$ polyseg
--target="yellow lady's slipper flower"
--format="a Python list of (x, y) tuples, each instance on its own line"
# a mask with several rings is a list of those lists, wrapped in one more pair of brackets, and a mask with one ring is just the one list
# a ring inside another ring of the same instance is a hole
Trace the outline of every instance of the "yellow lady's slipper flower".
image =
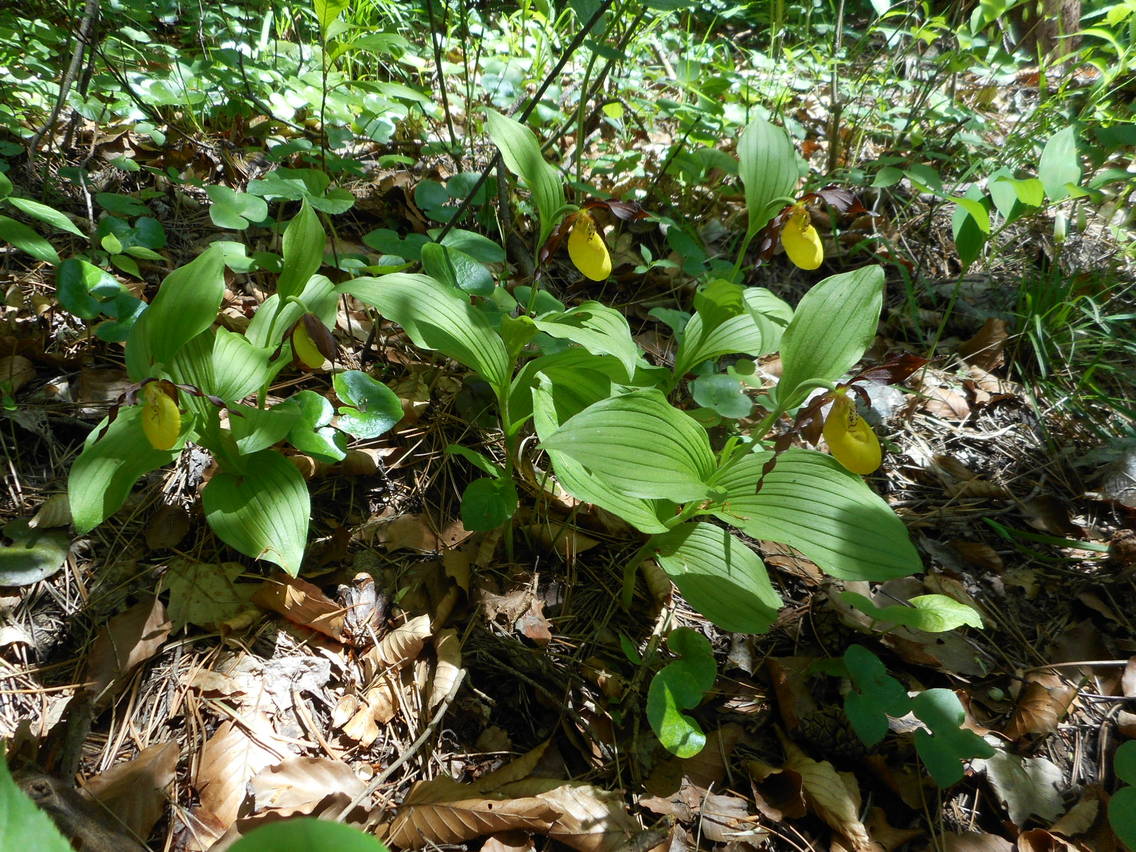
[(308, 332), (304, 322), (300, 322), (296, 326), (291, 339), (293, 351), (297, 359), (305, 366), (313, 370), (321, 368), (325, 361), (325, 357)]
[(152, 381), (141, 387), (142, 408), (141, 421), (144, 434), (153, 448), (159, 450), (170, 450), (178, 440), (181, 426), (181, 416), (177, 403), (165, 389), (162, 381)]
[(823, 246), (816, 229), (812, 226), (808, 210), (797, 204), (789, 215), (782, 229), (781, 239), (785, 252), (794, 264), (803, 270), (816, 270), (823, 260)]
[(571, 259), (578, 270), (588, 278), (595, 281), (605, 281), (611, 273), (611, 259), (605, 244), (596, 227), (594, 219), (583, 209), (577, 213), (568, 238), (568, 251)]
[(877, 437), (865, 420), (858, 414), (854, 402), (847, 395), (838, 392), (833, 400), (832, 407), (824, 424), (822, 433), (832, 455), (840, 464), (853, 473), (864, 475), (872, 473), (881, 465), (882, 451)]

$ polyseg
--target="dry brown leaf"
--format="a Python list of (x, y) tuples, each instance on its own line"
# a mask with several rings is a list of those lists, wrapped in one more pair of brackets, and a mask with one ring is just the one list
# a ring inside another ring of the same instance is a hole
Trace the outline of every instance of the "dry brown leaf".
[(1003, 569), (1003, 561), (1000, 555), (990, 545), (978, 542), (957, 539), (948, 542), (969, 565), (986, 571), (999, 572)]
[(511, 831), (490, 835), (481, 848), (481, 852), (533, 852), (534, 848), (529, 835), (523, 831)]
[(930, 415), (946, 420), (964, 420), (970, 415), (970, 407), (965, 398), (955, 391), (945, 387), (925, 387), (921, 390), (925, 397), (923, 407)]
[(960, 343), (957, 350), (960, 357), (969, 364), (976, 366), (985, 371), (989, 371), (1001, 366), (1004, 361), (1004, 345), (1009, 336), (1007, 324), (1003, 319), (992, 317), (987, 319), (981, 330), (968, 340)]
[(807, 806), (801, 776), (797, 772), (784, 768), (777, 768), (758, 760), (748, 760), (745, 764), (746, 770), (757, 784), (755, 791), (755, 801), (759, 810), (773, 821), (780, 822), (787, 818), (798, 819), (807, 815)]
[(921, 828), (901, 829), (893, 826), (889, 823), (886, 812), (882, 807), (872, 807), (867, 826), (869, 834), (875, 844), (887, 852), (891, 852), (901, 847), (925, 833)]
[(1037, 828), (1025, 831), (1018, 836), (1016, 846), (1017, 852), (1079, 852), (1088, 852), (1084, 847), (1072, 843), (1051, 833), (1044, 829)]
[(9, 394), (14, 394), (28, 382), (35, 378), (36, 372), (33, 363), (28, 359), (19, 355), (0, 356), (0, 389)]
[(1011, 852), (1013, 846), (1010, 842), (999, 836), (980, 832), (948, 833), (941, 835), (944, 852)]
[(442, 557), (442, 564), (446, 576), (454, 580), (459, 588), (468, 595), (470, 591), (471, 575), (471, 564), (473, 555), (467, 547), (456, 550), (447, 550)]
[(428, 700), (428, 709), (433, 710), (446, 698), (460, 674), (462, 663), (462, 657), (460, 641), (455, 630), (445, 629), (435, 637), (434, 643), (437, 662)]
[(438, 535), (433, 530), (426, 515), (403, 515), (393, 520), (379, 531), (379, 540), (391, 551), (406, 549), (428, 552), (435, 552), (442, 549)]
[(627, 813), (623, 797), (619, 792), (605, 791), (585, 783), (542, 778), (529, 778), (498, 789), (498, 794), (511, 798), (525, 799), (533, 796), (546, 802), (560, 814), (547, 831), (548, 836), (580, 852), (617, 852), (629, 848), (631, 839), (639, 833), (638, 823)]
[(377, 672), (389, 667), (399, 667), (416, 659), (432, 634), (431, 620), (428, 615), (419, 615), (393, 630), (381, 639), (376, 646), (363, 655), (362, 660), (365, 676), (369, 679)]
[(340, 642), (345, 640), (344, 630), (345, 616), (344, 608), (328, 597), (317, 587), (303, 580), (280, 574), (265, 581), (252, 596), (252, 602), (265, 609), (277, 613), (293, 623), (309, 628)]
[(191, 845), (190, 849), (205, 849), (235, 821), (245, 798), (247, 782), (266, 768), (282, 761), (292, 754), (292, 748), (277, 740), (268, 719), (258, 712), (243, 715), (241, 725), (233, 721), (225, 721), (203, 746), (195, 784), (199, 794), (200, 804), (198, 818), (208, 825), (206, 831), (217, 831), (212, 837), (195, 837), (196, 845)]
[(545, 523), (537, 523), (524, 526), (520, 529), (537, 544), (546, 549), (555, 551), (563, 559), (570, 560), (582, 553), (595, 547), (599, 544), (597, 540), (586, 535), (575, 528), (565, 525), (560, 525), (553, 527)]
[(783, 725), (790, 732), (796, 731), (800, 725), (800, 720), (816, 713), (818, 709), (817, 703), (807, 688), (807, 671), (813, 665), (814, 659), (810, 657), (769, 657), (766, 661), (766, 670), (774, 689)]
[(181, 505), (163, 505), (149, 520), (144, 533), (146, 545), (149, 550), (154, 551), (172, 548), (179, 544), (189, 530), (191, 520), (188, 512)]
[(171, 625), (163, 603), (157, 597), (140, 601), (122, 614), (115, 616), (97, 636), (88, 655), (86, 670), (87, 687), (96, 707), (106, 706), (121, 687), (126, 675), (135, 667), (156, 654), (170, 633)]
[(347, 763), (322, 757), (292, 757), (259, 773), (250, 780), (249, 789), (253, 796), (255, 813), (270, 810), (282, 817), (298, 815), (318, 815), (327, 818), (340, 815), (355, 798), (364, 792), (365, 786)]
[(540, 833), (546, 833), (560, 815), (558, 810), (540, 798), (530, 797), (509, 800), (479, 797), (439, 800), (438, 795), (470, 794), (470, 788), (446, 778), (449, 784), (438, 785), (435, 780), (416, 784), (388, 827), (385, 839), (390, 844), (409, 849), (419, 849), (431, 844), (461, 843), (485, 835), (518, 829)]
[(551, 741), (547, 740), (510, 762), (486, 774), (474, 782), (472, 786), (479, 793), (487, 793), (492, 792), (503, 786), (517, 782), (527, 777), (531, 774), (542, 758)]
[(57, 527), (69, 526), (72, 521), (68, 494), (55, 494), (42, 504), (27, 525), (32, 529), (45, 529)]
[(1054, 732), (1067, 713), (1078, 693), (1078, 688), (1060, 674), (1042, 671), (1029, 673), (1020, 693), (1004, 733), (1008, 738), (1015, 740), (1030, 734), (1046, 734)]
[(835, 831), (847, 839), (853, 852), (867, 852), (873, 848), (866, 828), (859, 818), (860, 803), (853, 778), (850, 783), (827, 761), (816, 761), (807, 756), (801, 749), (781, 734), (781, 741), (786, 753), (785, 767), (800, 775), (807, 800), (816, 814)]
[(172, 741), (152, 745), (143, 750), (132, 760), (112, 767), (108, 770), (87, 780), (84, 785), (85, 791), (108, 810), (137, 837), (147, 838), (164, 810), (167, 802), (167, 789), (173, 782), (180, 753), (178, 745)]

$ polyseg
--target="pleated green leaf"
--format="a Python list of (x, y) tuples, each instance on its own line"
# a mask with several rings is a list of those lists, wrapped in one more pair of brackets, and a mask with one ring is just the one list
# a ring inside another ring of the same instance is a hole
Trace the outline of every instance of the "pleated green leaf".
[(639, 359), (639, 349), (632, 336), (627, 320), (621, 313), (596, 301), (587, 301), (567, 311), (544, 315), (534, 321), (538, 329), (555, 338), (566, 339), (579, 344), (594, 355), (613, 355), (625, 368), (628, 382), (633, 379), (636, 365)]

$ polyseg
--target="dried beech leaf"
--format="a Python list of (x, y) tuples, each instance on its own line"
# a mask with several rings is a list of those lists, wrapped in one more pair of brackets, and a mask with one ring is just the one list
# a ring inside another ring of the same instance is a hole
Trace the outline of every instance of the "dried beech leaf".
[(1048, 672), (1031, 672), (1022, 688), (1010, 719), (1004, 732), (1007, 737), (1014, 740), (1030, 734), (1047, 734), (1056, 731), (1060, 721), (1064, 718), (1077, 695), (1078, 689), (1059, 674)]
[(147, 838), (167, 805), (167, 789), (173, 782), (180, 753), (178, 745), (172, 741), (149, 746), (130, 761), (117, 765), (85, 782), (83, 789), (109, 811), (137, 837)]
[(947, 832), (941, 836), (944, 852), (1012, 852), (1013, 844), (999, 836), (980, 832), (951, 833)]
[(632, 846), (631, 839), (640, 833), (639, 825), (627, 812), (622, 794), (617, 791), (605, 791), (585, 783), (542, 778), (529, 778), (501, 788), (498, 794), (510, 797), (525, 797), (534, 796), (545, 801), (560, 813), (547, 832), (548, 836), (580, 852), (618, 852)]
[(490, 835), (481, 848), (481, 852), (534, 852), (533, 844), (527, 832), (521, 831), (511, 831)]
[(280, 574), (265, 581), (252, 596), (252, 601), (264, 609), (277, 613), (292, 622), (316, 631), (340, 642), (344, 641), (345, 613), (343, 607), (330, 599), (317, 587), (303, 580)]
[[(461, 843), (484, 835), (517, 829), (541, 833), (546, 833), (560, 814), (558, 810), (540, 798), (494, 799), (479, 797), (442, 801), (419, 801), (415, 794), (424, 782), (418, 783), (391, 822), (385, 840), (392, 845), (409, 849), (420, 849), (432, 844), (450, 844)], [(440, 790), (432, 787), (424, 797), (431, 800)], [(470, 787), (453, 782), (453, 786), (468, 794)]]
[(437, 662), (428, 700), (428, 709), (433, 710), (446, 698), (460, 674), (462, 662), (460, 641), (455, 630), (447, 628), (436, 636), (434, 642)]
[(391, 631), (373, 648), (363, 656), (364, 670), (367, 677), (371, 677), (375, 672), (387, 667), (404, 665), (416, 659), (432, 634), (431, 620), (428, 615), (420, 615)]
[(985, 371), (989, 371), (1001, 366), (1004, 361), (1004, 345), (1009, 336), (1006, 321), (995, 317), (988, 318), (983, 327), (970, 339), (959, 344), (957, 351), (960, 357), (969, 364), (976, 366)]
[(282, 817), (317, 814), (328, 817), (327, 800), (332, 799), (331, 806), (341, 812), (357, 796), (363, 793), (365, 785), (346, 763), (322, 757), (293, 757), (263, 771), (251, 779), (249, 787), (254, 799), (254, 812), (271, 809)]
[(531, 774), (542, 758), (549, 745), (550, 740), (546, 740), (514, 760), (483, 776), (474, 782), (473, 787), (480, 793), (488, 793), (506, 785), (522, 780)]
[(248, 780), (269, 766), (280, 762), (291, 754), (291, 748), (278, 741), (267, 718), (261, 714), (248, 714), (242, 717), (243, 726), (232, 721), (225, 721), (204, 745), (195, 782), (200, 797), (200, 810), (208, 815), (208, 823), (220, 827), (220, 832), (201, 847), (205, 848), (231, 825), (238, 815), (240, 807), (246, 796), (246, 787)]
[(170, 633), (171, 624), (167, 617), (164, 604), (157, 597), (141, 601), (125, 612), (113, 618), (97, 635), (87, 658), (87, 689), (94, 699), (96, 708), (108, 704), (128, 673), (135, 667), (156, 654)]
[(785, 767), (800, 774), (805, 793), (815, 813), (835, 831), (847, 839), (853, 852), (868, 852), (872, 847), (866, 828), (858, 817), (860, 806), (859, 797), (852, 795), (842, 776), (829, 762), (812, 760), (798, 747), (782, 735), (781, 740), (786, 753)]

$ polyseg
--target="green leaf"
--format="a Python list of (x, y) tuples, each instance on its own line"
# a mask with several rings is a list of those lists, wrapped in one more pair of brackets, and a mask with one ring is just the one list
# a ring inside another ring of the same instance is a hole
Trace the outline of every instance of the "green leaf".
[(542, 440), (543, 449), (561, 452), (579, 462), (598, 479), (617, 491), (634, 497), (667, 499), (679, 502), (702, 499), (709, 495), (708, 480), (714, 471), (714, 459), (705, 430), (693, 418), (670, 405), (659, 391), (649, 388), (598, 402), (567, 420), (556, 432)]
[(781, 339), (782, 376), (778, 388), (778, 398), (782, 408), (789, 409), (800, 403), (809, 390), (798, 386), (809, 379), (836, 380), (847, 372), (861, 357), (874, 340), (883, 302), (884, 274), (881, 266), (873, 265), (826, 278), (812, 287), (801, 300)]
[(348, 370), (334, 376), (333, 383), (337, 396), (348, 405), (339, 408), (337, 427), (359, 439), (375, 438), (385, 433), (401, 420), (404, 414), (400, 400), (393, 391), (367, 374), (357, 370)]
[(317, 215), (305, 199), (300, 211), (285, 229), (282, 243), (284, 260), (283, 267), (277, 282), (277, 292), (282, 300), (302, 292), (310, 277), (316, 273), (322, 263), (325, 244), (325, 235)]
[(61, 263), (57, 270), (56, 276), (57, 300), (64, 309), (84, 319), (93, 319), (105, 310), (108, 304), (124, 292), (121, 285), (114, 276), (104, 270), (78, 258), (69, 258)]
[(374, 837), (352, 826), (316, 818), (292, 818), (258, 827), (246, 834), (231, 847), (231, 852), (326, 852), (333, 849), (337, 852), (389, 852), (388, 848)]
[(658, 562), (694, 609), (724, 630), (742, 633), (764, 633), (776, 618), (782, 604), (780, 597), (771, 584), (763, 562), (750, 548), (723, 528), (709, 523), (685, 523), (651, 541)]
[(0, 216), (0, 240), (6, 241), (40, 261), (53, 265), (58, 265), (61, 261), (60, 257), (49, 241), (25, 224), (6, 216)]
[(962, 779), (964, 772), (961, 762), (971, 758), (990, 758), (996, 751), (978, 735), (961, 727), (965, 719), (965, 711), (955, 694), (947, 689), (938, 688), (924, 691), (912, 700), (912, 711), (930, 729), (930, 733), (921, 729), (915, 733), (916, 750), (936, 783), (941, 787), (948, 787)]
[(709, 640), (690, 628), (675, 628), (668, 636), (668, 646), (679, 658), (666, 666), (654, 676), (648, 691), (647, 708), (648, 719), (659, 740), (666, 749), (680, 758), (692, 757), (700, 752), (705, 744), (705, 736), (697, 722), (680, 711), (697, 707), (708, 690), (713, 686), (716, 676), (716, 666)]
[(97, 526), (121, 507), (136, 481), (144, 474), (170, 463), (178, 455), (179, 449), (164, 451), (152, 449), (143, 432), (140, 421), (141, 405), (123, 407), (100, 440), (95, 440), (107, 422), (105, 418), (88, 436), (82, 452), (71, 468), (68, 481), (68, 491), (73, 524), (77, 533), (84, 534)]
[[(644, 533), (657, 533), (666, 531), (667, 527), (660, 519), (672, 503), (632, 497), (614, 489), (604, 481), (590, 473), (583, 465), (564, 453), (549, 449), (548, 454), (560, 486), (575, 498), (600, 507), (617, 515)], [(534, 423), (538, 436), (542, 441), (558, 429), (560, 421), (554, 396), (555, 391), (564, 391), (570, 386), (554, 384), (546, 375), (541, 375), (538, 387), (532, 388), (533, 411)]]
[(214, 224), (221, 228), (237, 230), (244, 230), (252, 224), (264, 221), (268, 216), (268, 205), (262, 198), (242, 192), (237, 191), (225, 186), (206, 186), (205, 190), (212, 203), (210, 207), (210, 217)]
[(538, 245), (543, 245), (557, 224), (557, 216), (565, 204), (563, 183), (560, 173), (544, 159), (539, 141), (530, 129), (516, 121), (492, 110), (487, 110), (487, 121), (490, 138), (499, 149), (506, 167), (521, 180), (527, 189), (531, 192), (539, 214), (540, 226)]
[(957, 205), (952, 215), (952, 234), (960, 259), (964, 265), (969, 266), (979, 257), (987, 241), (987, 234), (989, 230), (988, 220), (986, 230), (966, 206)]
[(879, 608), (868, 597), (852, 592), (846, 591), (841, 593), (841, 598), (877, 621), (888, 622), (927, 632), (947, 632), (963, 625), (969, 625), (982, 630), (983, 624), (980, 614), (971, 607), (944, 595), (934, 594), (913, 597), (909, 600), (910, 606), (896, 605)]
[(991, 225), (987, 208), (980, 199), (964, 197), (951, 197), (949, 200), (953, 202), (965, 211), (975, 222), (980, 231), (985, 235), (989, 234), (991, 229)]
[(224, 264), (221, 252), (207, 249), (191, 262), (171, 272), (164, 280), (153, 302), (134, 325), (127, 343), (126, 361), (130, 377), (136, 382), (153, 374), (153, 366), (167, 364), (188, 341), (211, 327), (216, 317), (224, 291)]
[(512, 481), (501, 478), (479, 478), (471, 482), (463, 492), (461, 500), (461, 517), (464, 528), (473, 531), (487, 531), (495, 529), (513, 517), (518, 505), (518, 498)]
[(854, 687), (845, 697), (845, 711), (856, 734), (869, 749), (883, 740), (889, 729), (888, 716), (898, 718), (904, 716), (909, 711), (911, 702), (902, 684), (888, 674), (886, 668), (876, 655), (859, 645), (852, 645), (846, 651), (843, 658)]
[(263, 409), (245, 405), (230, 406), (230, 429), (235, 440), (237, 449), (241, 455), (249, 455), (266, 449), (283, 440), (297, 423), (300, 413), (298, 409), (282, 404), (270, 409)]
[(31, 529), (27, 520), (15, 519), (3, 526), (3, 535), (12, 541), (12, 545), (0, 546), (0, 586), (24, 586), (51, 577), (61, 569), (66, 561), (71, 543), (69, 535), (60, 531)]
[(18, 787), (9, 771), (2, 743), (0, 746), (0, 834), (5, 850), (34, 850), (38, 852), (72, 852), (72, 845), (60, 833), (51, 819)]
[(117, 193), (105, 192), (95, 193), (95, 199), (98, 204), (110, 213), (133, 217), (146, 215), (150, 212), (146, 205), (131, 196)]
[(738, 379), (724, 374), (712, 374), (696, 378), (691, 384), (691, 392), (696, 404), (711, 409), (723, 417), (736, 419), (749, 416), (753, 408), (753, 403), (745, 393), (741, 383)]
[(421, 261), (426, 274), (451, 287), (482, 296), (491, 294), (495, 286), (493, 276), (485, 266), (464, 252), (435, 243), (428, 243), (421, 247)]
[(751, 122), (742, 133), (737, 146), (740, 176), (744, 186), (748, 220), (747, 235), (752, 236), (765, 226), (777, 211), (786, 205), (785, 197), (791, 196), (796, 186), (799, 174), (795, 151), (784, 130), (759, 117)]
[(312, 0), (313, 9), (316, 13), (322, 39), (326, 40), (328, 36), (328, 31), (339, 16), (349, 5), (347, 0)]
[(282, 405), (296, 408), (298, 412), (297, 420), (288, 434), (287, 439), (296, 449), (324, 461), (334, 462), (342, 460), (346, 454), (346, 436), (329, 425), (334, 417), (334, 408), (328, 399), (311, 390), (303, 390), (290, 397)]
[(168, 615), (176, 632), (189, 623), (208, 629), (214, 628), (222, 622), (239, 614), (248, 606), (247, 602), (235, 587), (235, 581), (245, 568), (237, 562), (203, 563), (177, 557), (170, 563), (160, 585), (170, 593)]
[(639, 349), (633, 338), (626, 318), (619, 312), (596, 301), (587, 301), (567, 311), (545, 315), (535, 320), (536, 327), (541, 331), (557, 339), (566, 339), (579, 344), (593, 354), (614, 356), (625, 368), (628, 382), (634, 378), (635, 368), (639, 358)]
[(756, 539), (775, 541), (798, 549), (829, 575), (842, 579), (881, 581), (920, 572), (923, 566), (902, 522), (879, 496), (872, 492), (860, 477), (848, 472), (829, 456), (811, 450), (791, 449), (779, 455), (772, 471), (764, 476), (760, 490), (755, 492), (762, 468), (773, 454), (765, 452), (740, 458), (715, 477), (712, 484), (728, 491), (724, 503), (712, 513)]
[(504, 475), (504, 467), (491, 460), (481, 453), (458, 444), (449, 444), (445, 449), (446, 455), (455, 455), (465, 459), (491, 478), (498, 479)]
[(1118, 778), (1128, 784), (1136, 785), (1136, 741), (1130, 741), (1123, 744), (1117, 749), (1114, 760), (1114, 772)]
[(509, 359), (502, 340), (490, 325), (484, 313), (473, 308), (465, 295), (428, 276), (402, 273), (396, 273), (376, 278), (358, 278), (338, 286), (335, 291), (349, 294), (377, 308), (384, 316), (400, 325), (415, 344), (421, 348), (438, 350), (477, 372), (492, 385), (500, 397), (509, 386)]
[(310, 499), (306, 484), (298, 470), (285, 458), (272, 449), (242, 457), (243, 470), (239, 473), (222, 472), (215, 475), (202, 489), (202, 500), (207, 522), (221, 540), (246, 556), (275, 563), (291, 576), (298, 576), (305, 548), (310, 510)]
[(740, 300), (730, 307), (716, 306), (714, 310), (707, 310), (704, 303), (686, 324), (675, 362), (674, 373), (679, 378), (702, 362), (714, 360), (727, 354), (745, 354), (757, 357), (776, 350), (781, 341), (784, 330), (793, 316), (792, 308), (765, 288), (751, 287), (740, 291)]
[(1055, 203), (1070, 196), (1070, 186), (1075, 188), (1079, 184), (1082, 173), (1077, 148), (1075, 127), (1070, 125), (1052, 136), (1045, 144), (1038, 166), (1038, 177), (1043, 185), (1046, 196)]
[(500, 263), (505, 261), (506, 254), (503, 248), (495, 242), (480, 234), (455, 227), (442, 238), (442, 245), (462, 252), (482, 263)]
[(8, 198), (13, 190), (13, 185), (11, 181), (4, 172), (0, 172), (0, 200)]
[(245, 336), (254, 346), (275, 349), (295, 324), (306, 313), (315, 314), (324, 325), (330, 328), (334, 326), (338, 298), (338, 294), (328, 278), (323, 275), (312, 275), (299, 296), (281, 304), (281, 298), (275, 293), (261, 304), (245, 332)]
[(59, 230), (65, 231), (86, 240), (86, 235), (63, 213), (50, 206), (29, 199), (14, 197), (9, 197), (6, 201), (26, 214)]

